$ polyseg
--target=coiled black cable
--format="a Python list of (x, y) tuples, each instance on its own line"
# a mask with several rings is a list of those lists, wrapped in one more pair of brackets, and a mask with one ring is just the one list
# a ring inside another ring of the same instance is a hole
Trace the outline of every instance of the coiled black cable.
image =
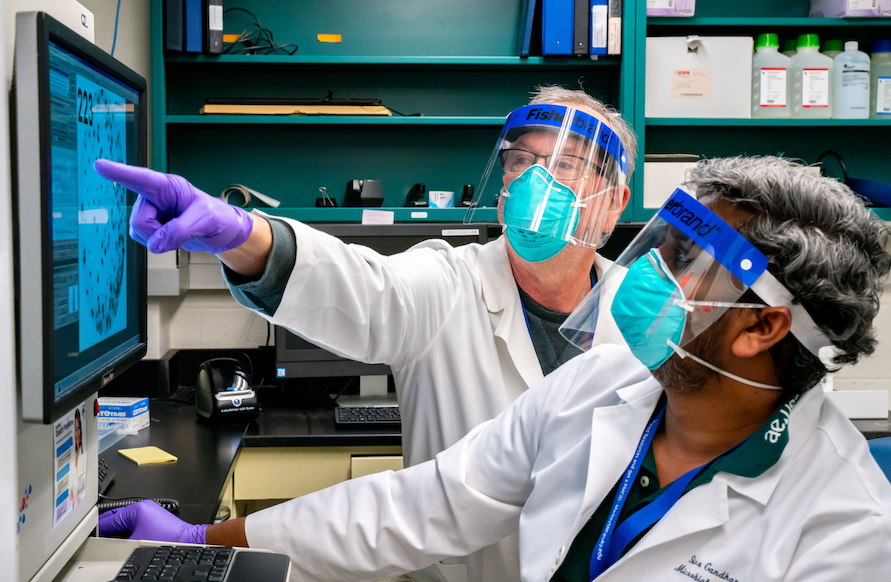
[[(125, 507), (150, 498), (140, 497), (117, 499), (110, 498), (100, 495), (100, 498), (106, 500), (96, 504), (96, 506), (100, 514), (112, 509), (117, 509)], [(151, 498), (151, 500), (159, 504), (160, 506), (174, 514), (178, 514), (179, 504), (177, 500), (169, 498)]]

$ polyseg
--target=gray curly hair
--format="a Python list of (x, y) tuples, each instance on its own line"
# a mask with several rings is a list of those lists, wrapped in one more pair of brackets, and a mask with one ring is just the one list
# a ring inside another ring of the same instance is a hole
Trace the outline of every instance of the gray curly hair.
[[(837, 348), (833, 363), (837, 365), (857, 362), (861, 356), (872, 354), (877, 344), (873, 322), (879, 307), (879, 299), (891, 262), (888, 250), (891, 229), (867, 209), (859, 198), (845, 185), (832, 178), (821, 177), (795, 161), (774, 157), (738, 157), (701, 161), (688, 172), (686, 184), (695, 190), (697, 198), (705, 204), (725, 202), (751, 215), (738, 228), (739, 232), (767, 256), (770, 271), (793, 295)], [(820, 361), (790, 334), (770, 350), (778, 366), (780, 384), (787, 393), (802, 393), (817, 384), (828, 370)]]
[(637, 152), (637, 139), (634, 130), (615, 108), (600, 101), (581, 90), (574, 90), (554, 85), (549, 86), (538, 86), (531, 94), (529, 104), (552, 104), (569, 105), (575, 107), (586, 107), (594, 111), (606, 119), (610, 128), (619, 136), (628, 158), (628, 166), (627, 179), (631, 176), (634, 169)]

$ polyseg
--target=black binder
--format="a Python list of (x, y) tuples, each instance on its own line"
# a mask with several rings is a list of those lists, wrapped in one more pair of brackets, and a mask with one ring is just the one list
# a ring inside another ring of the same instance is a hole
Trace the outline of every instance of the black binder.
[(165, 52), (182, 52), (183, 48), (184, 30), (183, 26), (184, 18), (184, 0), (165, 0), (164, 5), (164, 48)]
[(591, 5), (590, 0), (574, 0), (573, 39), (573, 55), (580, 56), (587, 56), (589, 52), (590, 27), (591, 19), (590, 15)]
[(205, 0), (204, 15), (205, 22), (204, 39), (204, 53), (221, 53), (222, 49), (223, 23), (223, 7), (222, 0)]

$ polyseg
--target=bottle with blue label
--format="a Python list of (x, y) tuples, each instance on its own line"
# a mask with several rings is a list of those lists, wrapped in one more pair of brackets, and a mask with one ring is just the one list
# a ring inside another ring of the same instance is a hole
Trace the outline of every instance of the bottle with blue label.
[(756, 51), (753, 58), (752, 95), (752, 110), (751, 114), (753, 118), (787, 118), (791, 116), (790, 92), (792, 59), (779, 52), (779, 45), (778, 36), (772, 32), (758, 35), (756, 42)]
[(871, 61), (871, 69), (870, 78), (871, 82), (870, 99), (870, 119), (891, 119), (891, 40), (879, 40), (874, 43)]
[(820, 45), (818, 35), (814, 34), (801, 34), (798, 40), (796, 53), (792, 58), (792, 118), (817, 118), (824, 119), (831, 118), (833, 114), (832, 83), (833, 60), (819, 52)]
[(834, 118), (843, 119), (867, 119), (869, 115), (870, 83), (870, 56), (858, 49), (858, 41), (849, 41), (845, 43), (845, 50), (834, 57)]

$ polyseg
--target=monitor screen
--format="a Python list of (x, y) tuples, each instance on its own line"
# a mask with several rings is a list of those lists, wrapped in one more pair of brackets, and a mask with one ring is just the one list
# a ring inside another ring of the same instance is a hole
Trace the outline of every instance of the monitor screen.
[(35, 20), (35, 34), (26, 38), (17, 31), (13, 94), (15, 145), (17, 278), (19, 361), (24, 419), (51, 424), (146, 354), (146, 250), (129, 238), (128, 215), (136, 196), (119, 185), (101, 178), (91, 166), (99, 158), (139, 165), (146, 165), (145, 126), (146, 89), (144, 80), (105, 53), (43, 14)]
[[(418, 243), (430, 239), (443, 239), (455, 247), (470, 243), (483, 244), (501, 234), (501, 226), (484, 224), (474, 225), (429, 223), (386, 225), (328, 224), (315, 224), (311, 226), (339, 238), (344, 242), (366, 246), (384, 255), (389, 255), (404, 251)], [(277, 327), (275, 332), (276, 374), (277, 378), (314, 378), (340, 376), (384, 375), (390, 373), (389, 366), (382, 364), (366, 364), (343, 358), (320, 348), (283, 328)]]

